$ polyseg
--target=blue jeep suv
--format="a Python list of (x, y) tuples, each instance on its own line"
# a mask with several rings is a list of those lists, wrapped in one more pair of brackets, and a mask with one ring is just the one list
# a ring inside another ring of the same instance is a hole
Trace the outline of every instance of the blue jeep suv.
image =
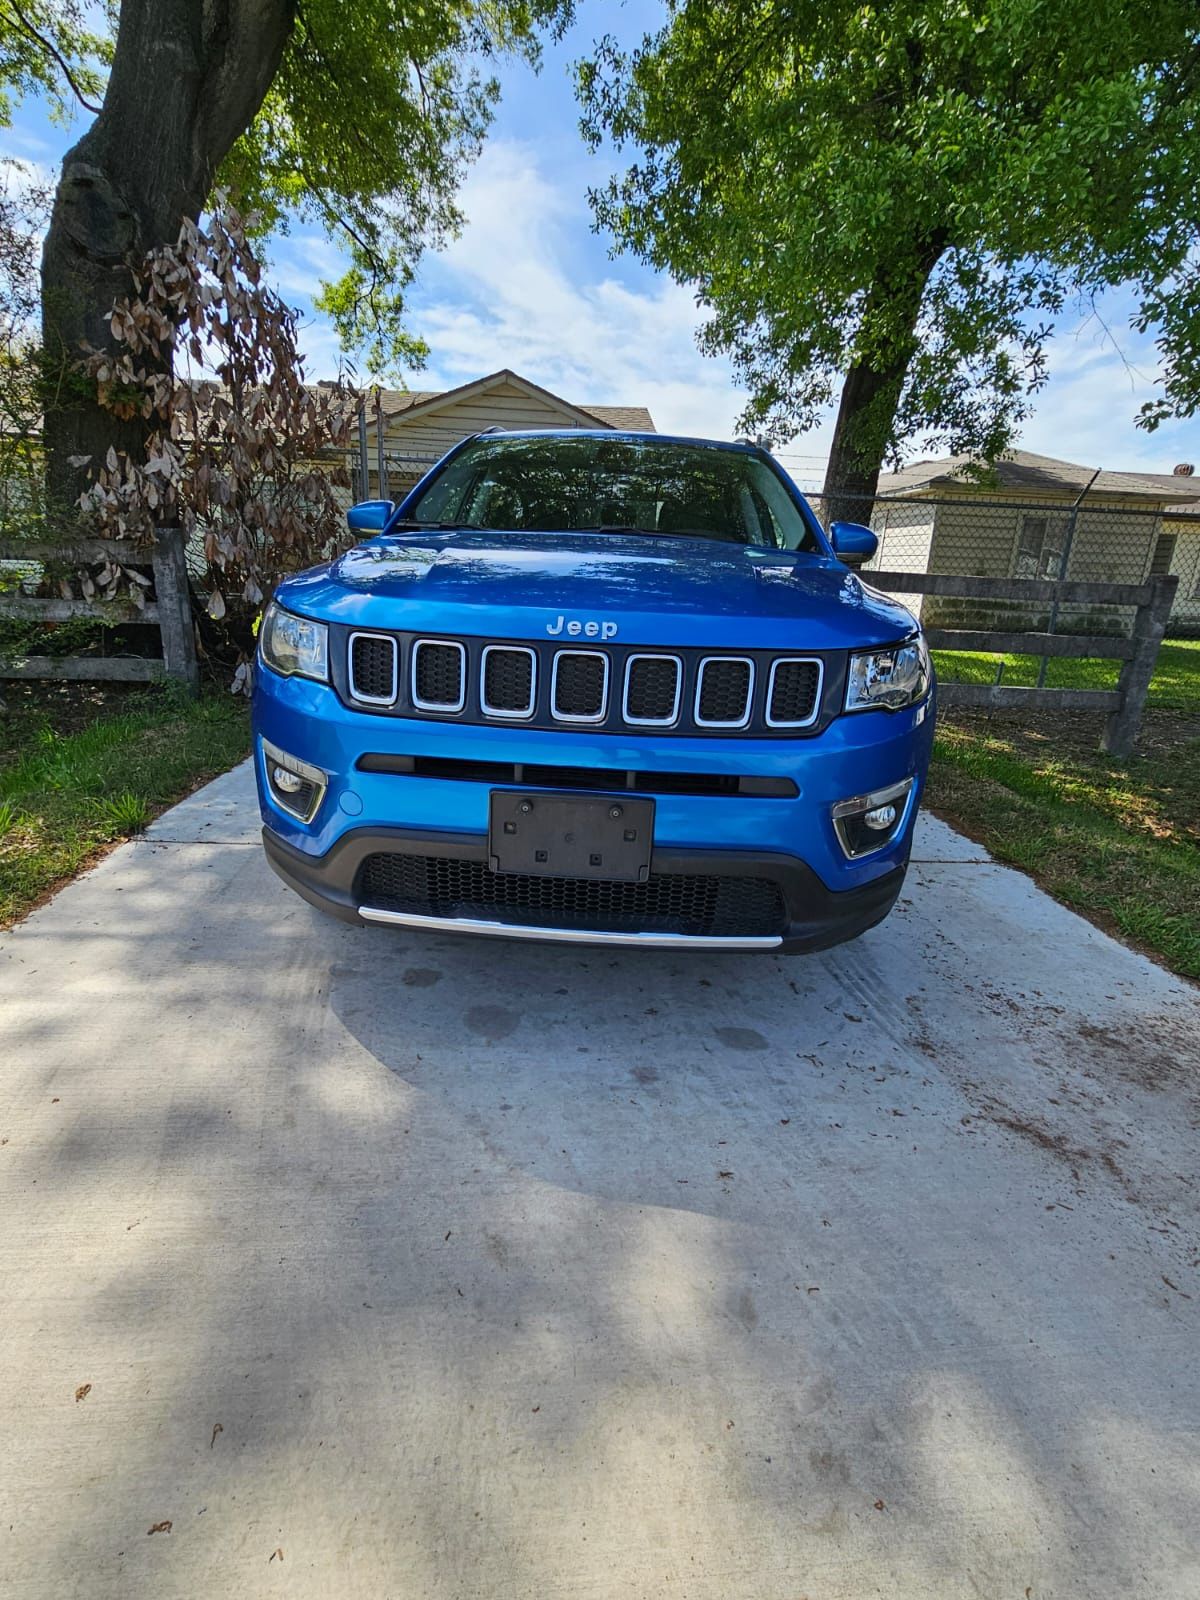
[(647, 434), (568, 430), (475, 435), (452, 449), (403, 500), (360, 503), (349, 511), (350, 528), (370, 537), (334, 561), (283, 581), (261, 622), (254, 702), (255, 762), (268, 860), (285, 882), (315, 905), (349, 921), (583, 943), (736, 949), (815, 950), (858, 935), (889, 913), (904, 878), (933, 736), (934, 680), (924, 639), (912, 615), (853, 573), (876, 549), (870, 529), (836, 522), (828, 535), (780, 466), (761, 448)]

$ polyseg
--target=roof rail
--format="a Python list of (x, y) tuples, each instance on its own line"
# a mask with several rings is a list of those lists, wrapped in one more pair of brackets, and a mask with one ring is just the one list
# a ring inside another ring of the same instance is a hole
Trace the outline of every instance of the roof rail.
[(507, 431), (501, 424), (493, 424), (480, 431), (477, 437), (493, 434), (506, 432)]

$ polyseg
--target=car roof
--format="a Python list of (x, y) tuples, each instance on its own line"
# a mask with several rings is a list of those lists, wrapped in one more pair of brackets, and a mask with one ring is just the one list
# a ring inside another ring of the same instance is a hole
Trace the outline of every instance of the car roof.
[(752, 454), (761, 453), (761, 447), (747, 441), (733, 441), (662, 433), (657, 431), (600, 428), (596, 429), (563, 427), (557, 428), (504, 429), (497, 428), (475, 435), (476, 439), (501, 440), (506, 439), (559, 437), (566, 439), (591, 438), (602, 440), (624, 440), (710, 448)]

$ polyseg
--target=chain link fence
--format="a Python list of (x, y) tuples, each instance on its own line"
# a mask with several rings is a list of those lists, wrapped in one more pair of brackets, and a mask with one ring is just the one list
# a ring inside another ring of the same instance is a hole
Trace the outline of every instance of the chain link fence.
[[(1175, 574), (1179, 579), (1168, 634), (1200, 638), (1200, 508), (1194, 517), (1165, 513), (1161, 506), (991, 496), (974, 493), (937, 498), (920, 496), (835, 496), (838, 515), (870, 526), (879, 538), (879, 550), (863, 570), (1037, 580), (1141, 584), (1158, 575)], [(1034, 607), (1023, 601), (963, 599), (928, 595), (896, 595), (930, 627), (1096, 634), (1127, 634), (1133, 619), (1132, 608), (1092, 605), (1053, 598)], [(808, 497), (817, 515), (826, 521), (827, 501), (820, 494)]]

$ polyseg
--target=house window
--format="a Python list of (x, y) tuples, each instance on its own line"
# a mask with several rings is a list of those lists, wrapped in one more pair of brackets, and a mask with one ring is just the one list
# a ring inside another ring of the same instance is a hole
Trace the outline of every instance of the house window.
[(1015, 566), (1015, 576), (1023, 578), (1055, 578), (1059, 576), (1068, 523), (1065, 517), (1043, 514), (1026, 514), (1021, 517)]
[(1177, 536), (1173, 534), (1161, 534), (1155, 544), (1150, 567), (1150, 577), (1165, 575), (1170, 572), (1175, 553)]

